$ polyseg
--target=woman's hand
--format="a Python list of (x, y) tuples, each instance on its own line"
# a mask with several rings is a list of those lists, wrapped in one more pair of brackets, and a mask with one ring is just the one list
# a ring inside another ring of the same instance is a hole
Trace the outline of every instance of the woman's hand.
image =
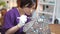
[(19, 23), (15, 26), (9, 29), (4, 33), (6, 34), (13, 34), (23, 26), (27, 20), (27, 16), (25, 15), (20, 15), (22, 16), (18, 17), (19, 21)]
[(25, 15), (20, 15), (22, 16), (18, 17), (19, 21), (18, 25), (16, 26), (21, 27), (22, 27), (25, 23), (27, 20), (27, 16)]

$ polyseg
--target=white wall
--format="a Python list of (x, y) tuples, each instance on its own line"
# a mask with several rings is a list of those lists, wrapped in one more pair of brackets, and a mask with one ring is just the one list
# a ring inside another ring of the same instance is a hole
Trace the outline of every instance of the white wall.
[[(56, 7), (57, 5), (56, 12), (56, 16), (59, 20), (60, 21), (60, 0), (57, 0), (57, 4)], [(60, 24), (60, 22), (58, 23)]]
[(60, 14), (59, 16), (60, 12), (60, 0), (57, 0), (57, 9), (56, 14), (57, 18), (60, 18)]
[[(17, 0), (4, 0), (6, 3), (6, 7), (8, 10), (12, 8), (12, 7), (16, 7), (17, 6), (16, 1)], [(9, 3), (6, 2), (9, 1)]]

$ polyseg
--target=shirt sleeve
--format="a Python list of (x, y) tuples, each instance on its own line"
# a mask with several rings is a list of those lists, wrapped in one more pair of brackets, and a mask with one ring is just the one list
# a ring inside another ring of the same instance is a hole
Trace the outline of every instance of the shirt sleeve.
[(7, 15), (4, 16), (4, 24), (2, 29), (4, 32), (10, 28), (14, 26), (13, 22), (14, 24), (14, 19), (13, 14), (10, 14), (9, 12), (5, 14)]

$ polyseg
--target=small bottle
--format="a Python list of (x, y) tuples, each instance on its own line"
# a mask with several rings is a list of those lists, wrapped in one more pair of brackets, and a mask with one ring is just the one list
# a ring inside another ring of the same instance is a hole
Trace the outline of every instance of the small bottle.
[(57, 20), (56, 18), (54, 21), (54, 24), (58, 24), (59, 22), (58, 18)]

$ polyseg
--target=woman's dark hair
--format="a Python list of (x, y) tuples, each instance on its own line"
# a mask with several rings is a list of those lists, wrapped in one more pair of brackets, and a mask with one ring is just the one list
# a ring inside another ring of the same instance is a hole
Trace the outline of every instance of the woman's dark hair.
[(30, 8), (31, 6), (32, 8), (32, 5), (36, 4), (36, 0), (20, 0), (20, 6), (21, 8), (25, 7), (25, 6)]

